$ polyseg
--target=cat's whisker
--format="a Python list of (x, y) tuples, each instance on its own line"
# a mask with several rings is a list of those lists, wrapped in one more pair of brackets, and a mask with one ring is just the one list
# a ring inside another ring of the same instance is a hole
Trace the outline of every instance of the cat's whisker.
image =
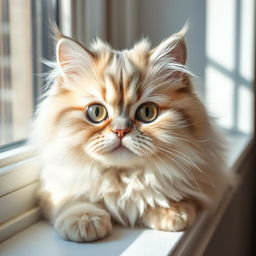
[(87, 144), (87, 147), (91, 149), (98, 145), (100, 144), (98, 143), (102, 143), (101, 142), (97, 140), (98, 141), (93, 141)]
[[(145, 152), (142, 148), (137, 146), (136, 144), (135, 146), (138, 152), (137, 153), (138, 156), (141, 157), (142, 161), (145, 162), (145, 160), (149, 159), (148, 158), (147, 154)], [(143, 154), (140, 153), (143, 152)]]
[(135, 138), (142, 140), (144, 140), (150, 143), (152, 143), (153, 140), (150, 138), (144, 135), (139, 135)]
[[(162, 167), (161, 169), (157, 162), (153, 157), (154, 156), (150, 156), (150, 160), (152, 161), (156, 168), (159, 173), (162, 173), (163, 172)], [(168, 169), (169, 171), (170, 167), (168, 167), (166, 163), (161, 157), (156, 154), (155, 153), (154, 157), (157, 157), (161, 162), (167, 171)], [(162, 180), (161, 182), (165, 183), (167, 182), (168, 184), (170, 180), (172, 184), (174, 176), (173, 177), (172, 176), (168, 182), (168, 180), (164, 180), (164, 181)]]
[[(161, 169), (157, 162), (149, 152), (148, 152), (144, 149), (140, 147), (140, 149), (148, 160), (150, 160), (151, 164), (154, 164), (159, 173), (161, 173)], [(161, 160), (167, 170), (168, 168), (164, 161), (163, 161), (159, 156), (160, 162)], [(154, 156), (156, 156), (155, 154)]]
[[(177, 153), (181, 155), (187, 159), (193, 162), (195, 162), (191, 159), (192, 157), (192, 155), (190, 159), (189, 156), (184, 153), (181, 153), (183, 152), (176, 150), (178, 149), (174, 149), (173, 147), (170, 148), (169, 146), (165, 145), (163, 146), (161, 147), (163, 147), (167, 150), (171, 150), (176, 152)], [(196, 152), (196, 148), (198, 150), (197, 155), (197, 159), (201, 161), (202, 163), (203, 161), (203, 160), (200, 156), (200, 151), (197, 147), (190, 150), (194, 151), (192, 152)]]
[[(151, 152), (146, 151), (151, 148), (147, 147), (149, 148), (141, 147), (144, 146), (148, 146), (145, 144), (138, 143), (138, 141), (133, 144), (137, 147), (138, 151), (143, 153), (146, 158), (147, 156), (147, 158), (152, 160), (151, 153)], [(142, 155), (141, 153), (140, 155)]]
[(198, 189), (198, 191), (202, 192), (201, 191), (201, 189), (196, 179), (192, 173), (182, 164), (176, 159), (170, 156), (164, 152), (162, 152), (164, 156), (168, 157), (169, 158), (173, 161), (174, 161), (177, 166), (178, 166), (188, 174), (192, 179)]
[[(183, 153), (172, 148), (162, 147), (164, 146), (160, 147), (160, 150), (162, 150), (166, 152), (168, 154), (170, 153), (171, 154), (178, 157), (179, 158), (183, 160), (188, 163), (192, 164), (196, 169), (202, 173), (204, 172), (198, 167), (198, 166), (195, 162), (186, 155)], [(176, 153), (176, 154), (173, 152), (171, 151), (175, 151)]]
[[(161, 157), (156, 154), (156, 155), (153, 156), (156, 157), (163, 163), (163, 164), (168, 171), (169, 168), (165, 162)], [(159, 168), (160, 173), (161, 171), (161, 169)], [(154, 158), (153, 160), (155, 161)]]
[(142, 149), (142, 145), (143, 147), (143, 148), (147, 150), (149, 152), (147, 153), (153, 154), (154, 152), (153, 148), (154, 148), (151, 143), (150, 145), (146, 143), (148, 142), (146, 141), (137, 140), (137, 143), (139, 143)]
[(153, 141), (152, 138), (149, 137), (142, 134), (140, 134), (136, 136), (136, 138), (143, 139), (148, 140), (146, 141), (152, 142)]
[(95, 140), (94, 142), (94, 140), (88, 143), (89, 146), (92, 147), (99, 143), (104, 142), (104, 139), (99, 139), (101, 140)]
[[(168, 154), (172, 154), (171, 155), (177, 157), (190, 164), (192, 164), (192, 166), (196, 168), (201, 172), (203, 171), (198, 167), (196, 163), (185, 155), (184, 156), (186, 157), (181, 156), (178, 151), (176, 151), (177, 153), (172, 152), (171, 150), (175, 150), (173, 148), (169, 149), (167, 149), (163, 147), (159, 148), (161, 152), (165, 152), (168, 157)], [(172, 159), (172, 157), (170, 156), (169, 157)]]
[(91, 150), (96, 153), (102, 150), (103, 148), (104, 150), (105, 144), (106, 143), (98, 142), (95, 146), (91, 147)]
[(153, 153), (153, 149), (152, 144), (148, 144), (147, 141), (138, 140), (137, 142), (145, 146), (145, 148), (146, 146), (148, 150), (149, 149), (151, 153)]
[[(198, 164), (186, 155), (183, 153), (179, 151), (172, 148), (171, 150), (175, 151), (176, 152), (178, 157), (183, 158), (183, 160), (190, 162), (199, 172), (203, 173), (202, 169), (199, 168)], [(200, 161), (202, 161), (201, 157), (200, 159), (199, 157)], [(173, 151), (172, 154), (174, 154)]]
[(155, 160), (152, 156), (153, 155), (150, 155), (147, 151), (142, 148), (139, 149), (144, 153), (144, 154), (147, 158), (147, 159), (152, 161), (150, 162), (154, 162), (153, 163), (157, 168), (160, 173), (161, 170), (159, 166)]
[(92, 137), (88, 140), (89, 143), (95, 140), (102, 139), (105, 137), (104, 135), (100, 134), (98, 135), (96, 135)]
[(198, 139), (194, 138), (186, 139), (183, 137), (179, 137), (184, 135), (177, 133), (172, 130), (170, 133), (171, 135), (175, 135), (175, 138), (177, 138), (181, 140), (183, 140), (196, 146), (197, 146), (194, 142), (193, 144), (193, 140), (195, 142), (206, 142), (210, 140), (208, 139)]
[[(182, 141), (189, 142), (187, 143), (191, 144), (197, 148), (198, 148), (198, 144), (197, 146), (193, 141), (192, 143), (192, 140), (186, 139), (182, 137), (179, 137), (180, 134), (175, 133), (172, 131), (171, 130), (171, 135), (172, 135), (176, 136), (174, 138)], [(194, 142), (195, 140), (193, 138)]]

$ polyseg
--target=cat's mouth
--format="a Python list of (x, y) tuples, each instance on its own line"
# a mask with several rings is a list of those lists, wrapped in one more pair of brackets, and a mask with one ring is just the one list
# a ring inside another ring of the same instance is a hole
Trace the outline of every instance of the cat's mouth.
[(121, 143), (118, 145), (118, 146), (111, 150), (111, 152), (116, 153), (133, 153), (131, 150)]

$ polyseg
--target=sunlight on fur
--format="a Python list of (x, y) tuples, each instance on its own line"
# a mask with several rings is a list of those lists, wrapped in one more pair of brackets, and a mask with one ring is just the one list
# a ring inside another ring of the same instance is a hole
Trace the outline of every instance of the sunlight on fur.
[(112, 221), (127, 225), (142, 225), (159, 230), (174, 231), (186, 229), (194, 222), (198, 210), (214, 206), (228, 181), (226, 169), (223, 141), (220, 134), (194, 91), (191, 81), (191, 72), (185, 67), (187, 55), (184, 38), (186, 27), (178, 33), (173, 35), (152, 49), (148, 40), (144, 39), (139, 42), (130, 50), (116, 51), (98, 39), (88, 48), (69, 38), (57, 33), (56, 63), (50, 63), (52, 70), (47, 82), (48, 90), (38, 108), (33, 130), (32, 141), (36, 145), (42, 168), (41, 175), (41, 184), (39, 194), (41, 207), (46, 217), (51, 221), (59, 235), (65, 239), (79, 242), (96, 240), (106, 236), (112, 231)]

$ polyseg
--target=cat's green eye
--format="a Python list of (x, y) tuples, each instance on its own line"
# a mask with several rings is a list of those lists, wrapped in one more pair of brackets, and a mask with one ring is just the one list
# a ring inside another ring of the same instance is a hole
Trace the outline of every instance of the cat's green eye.
[(149, 102), (148, 103), (144, 103), (138, 107), (135, 118), (140, 121), (145, 122), (143, 123), (148, 123), (152, 122), (157, 118), (158, 114), (158, 107), (155, 103)]
[(89, 120), (90, 121), (94, 123), (99, 123), (107, 119), (108, 115), (106, 108), (101, 104), (97, 103), (98, 104), (93, 104), (88, 106), (86, 109), (86, 115)]

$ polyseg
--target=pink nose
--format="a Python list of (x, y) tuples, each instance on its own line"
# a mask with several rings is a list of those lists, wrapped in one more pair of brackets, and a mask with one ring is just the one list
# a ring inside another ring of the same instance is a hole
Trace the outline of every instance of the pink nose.
[(113, 132), (117, 134), (118, 138), (122, 139), (125, 135), (131, 131), (131, 129), (129, 128), (125, 128), (127, 129), (118, 129), (112, 130)]

